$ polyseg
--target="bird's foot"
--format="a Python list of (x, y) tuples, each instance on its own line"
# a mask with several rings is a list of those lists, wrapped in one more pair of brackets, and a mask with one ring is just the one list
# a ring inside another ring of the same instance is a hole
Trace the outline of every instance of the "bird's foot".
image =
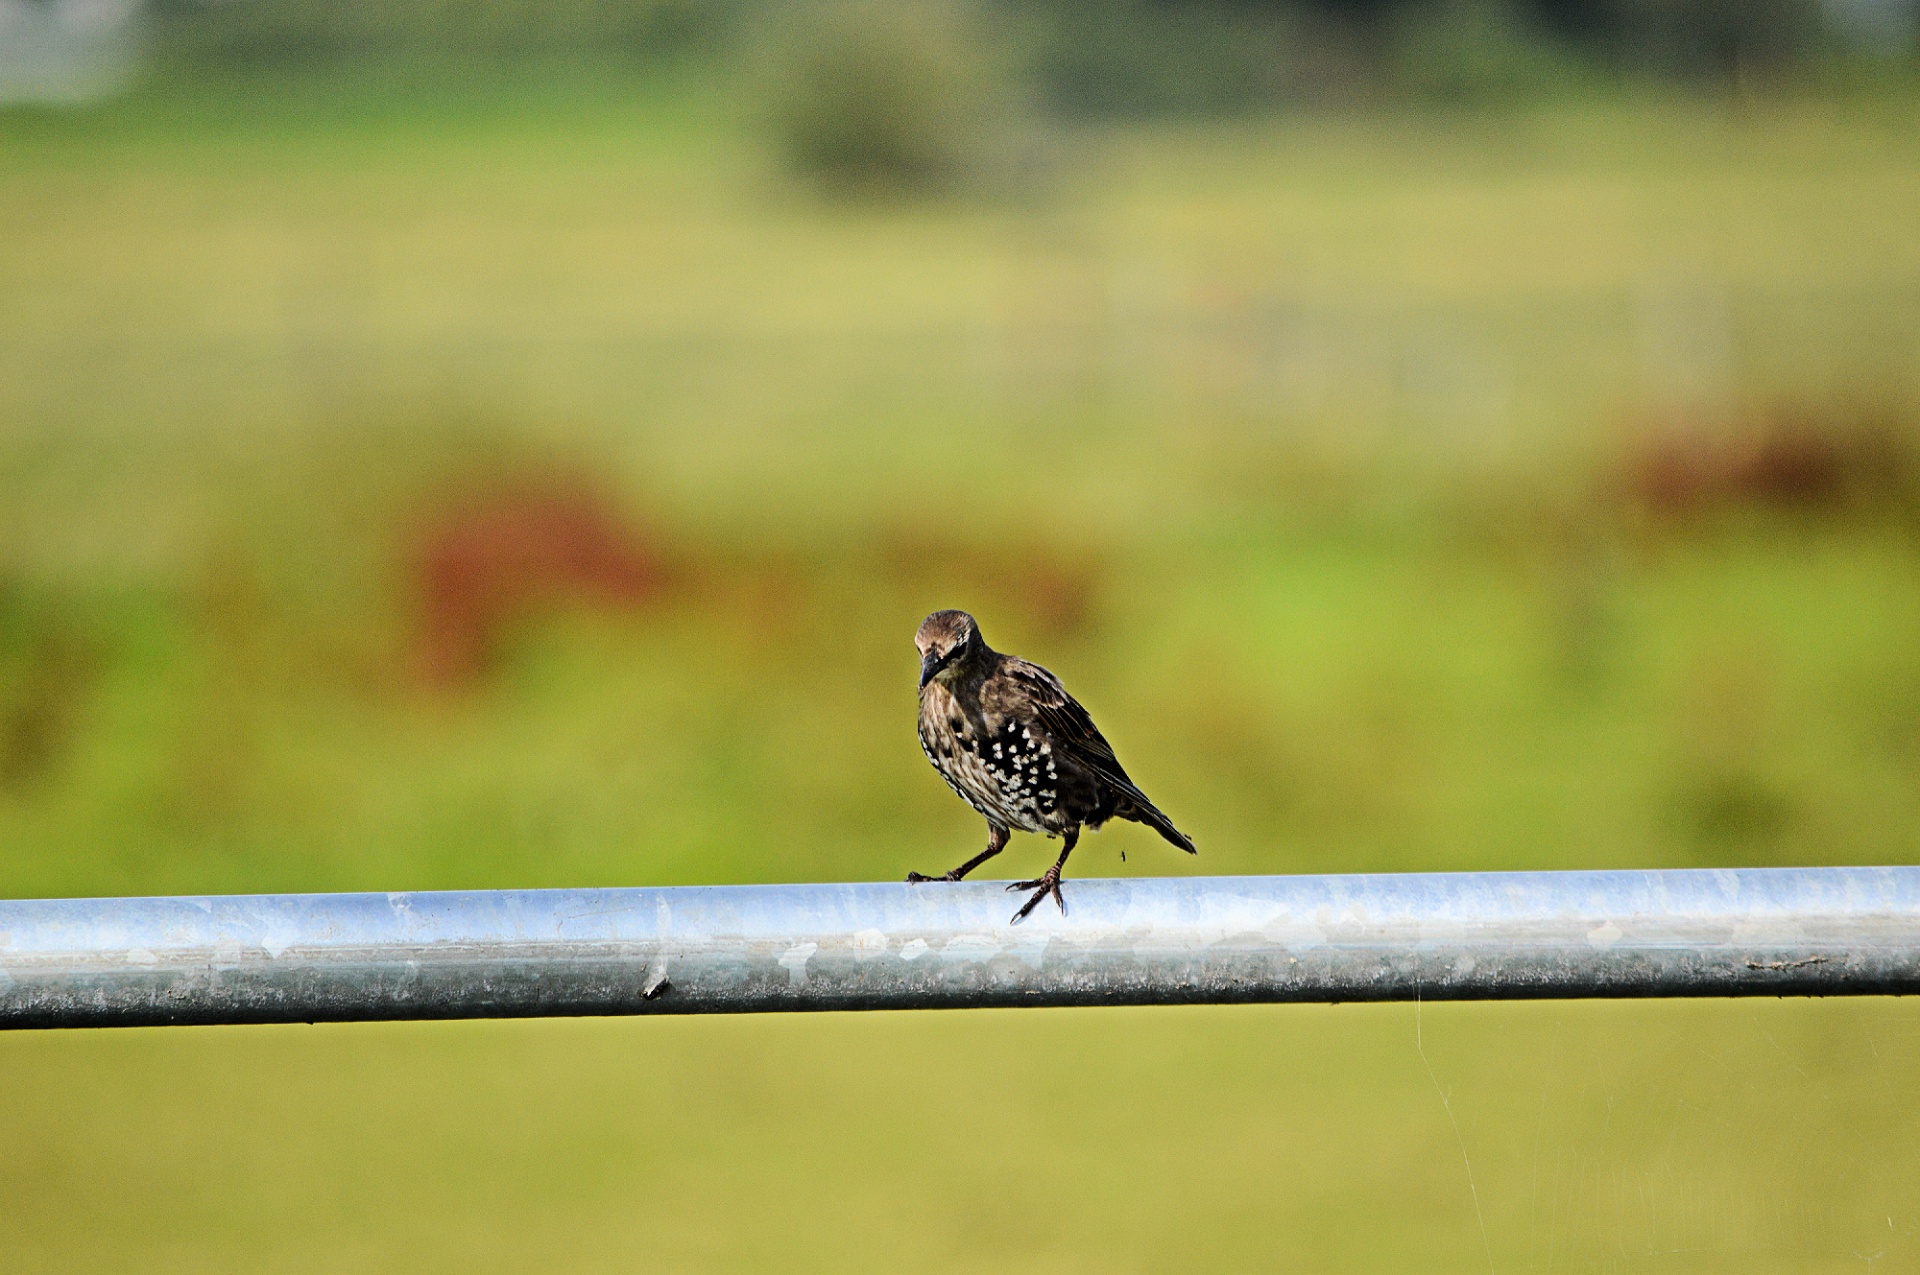
[(1065, 910), (1059, 871), (1056, 866), (1038, 879), (1010, 883), (1006, 888), (1010, 893), (1028, 889), (1033, 891), (1027, 901), (1012, 917), (1010, 923), (1017, 923), (1027, 917), (1044, 898), (1051, 895), (1064, 916)]
[(948, 882), (955, 882), (962, 879), (958, 873), (953, 871), (937, 876), (929, 876), (910, 871), (906, 878), (907, 883)]

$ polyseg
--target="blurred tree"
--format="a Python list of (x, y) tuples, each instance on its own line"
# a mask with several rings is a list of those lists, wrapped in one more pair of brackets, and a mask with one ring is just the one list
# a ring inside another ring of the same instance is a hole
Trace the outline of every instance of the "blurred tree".
[(151, 24), (162, 56), (197, 63), (294, 64), (355, 59), (412, 58), (504, 58), (589, 52), (619, 56), (646, 56), (674, 51), (717, 37), (739, 7), (731, 0), (333, 0), (327, 4), (309, 0), (153, 0)]
[(1422, 97), (1463, 102), (1487, 102), (1550, 89), (1585, 78), (1572, 47), (1549, 31), (1538, 14), (1511, 0), (1442, 0), (1435, 4), (1409, 5), (1395, 15), (1390, 71), (1398, 87)]
[(697, 48), (724, 59), (755, 47), (761, 68), (777, 65), (782, 135), (791, 150), (805, 133), (812, 168), (926, 173), (954, 164), (955, 130), (1010, 87), (1016, 67), (1053, 109), (1072, 114), (1222, 113), (1296, 102), (1337, 102), (1409, 91), (1421, 96), (1470, 97), (1554, 84), (1582, 61), (1620, 73), (1725, 82), (1835, 53), (1910, 50), (1920, 15), (1918, 0), (980, 0), (971, 16), (959, 0), (829, 0), (823, 5), (757, 0), (152, 0), (153, 31), (163, 53), (193, 64), (282, 64), (347, 59), (437, 59), (575, 56), (650, 58)]
[(984, 171), (1014, 112), (1012, 82), (996, 60), (976, 14), (966, 5), (938, 0), (846, 0), (842, 3), (800, 6), (789, 12), (767, 40), (761, 82), (768, 122), (786, 160), (798, 170), (837, 188), (953, 188)]
[(1219, 114), (1285, 101), (1320, 101), (1350, 95), (1373, 78), (1366, 24), (1314, 4), (1237, 2), (1232, 0), (1052, 0), (1026, 12), (1031, 69), (1049, 106), (1072, 115)]
[(1532, 0), (1538, 9), (1607, 51), (1624, 67), (1673, 74), (1730, 77), (1760, 68), (1783, 65), (1816, 50), (1826, 32), (1820, 0)]

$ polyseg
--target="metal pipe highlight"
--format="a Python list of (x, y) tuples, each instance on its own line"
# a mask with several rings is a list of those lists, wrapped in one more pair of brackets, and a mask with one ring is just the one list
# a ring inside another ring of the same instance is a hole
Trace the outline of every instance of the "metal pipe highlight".
[(1909, 994), (1920, 991), (1920, 867), (1070, 880), (1064, 917), (1050, 905), (1009, 926), (1010, 899), (998, 883), (868, 884), (0, 901), (0, 1028), (773, 1011), (1195, 1003), (1701, 996)]

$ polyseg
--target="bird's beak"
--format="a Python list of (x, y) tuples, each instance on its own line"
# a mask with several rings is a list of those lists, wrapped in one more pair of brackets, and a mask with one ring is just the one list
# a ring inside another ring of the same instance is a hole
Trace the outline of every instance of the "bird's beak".
[(936, 651), (930, 650), (923, 656), (920, 675), (919, 686), (923, 689), (930, 682), (942, 666), (943, 660)]

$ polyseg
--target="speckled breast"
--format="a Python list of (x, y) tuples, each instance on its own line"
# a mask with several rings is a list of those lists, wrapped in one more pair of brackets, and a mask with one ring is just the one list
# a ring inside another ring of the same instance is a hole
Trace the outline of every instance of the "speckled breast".
[(1072, 822), (1061, 814), (1059, 761), (1044, 734), (1012, 720), (976, 726), (960, 714), (950, 695), (933, 685), (922, 699), (919, 732), (923, 751), (951, 788), (987, 819), (1023, 831), (1046, 834), (1056, 833)]

